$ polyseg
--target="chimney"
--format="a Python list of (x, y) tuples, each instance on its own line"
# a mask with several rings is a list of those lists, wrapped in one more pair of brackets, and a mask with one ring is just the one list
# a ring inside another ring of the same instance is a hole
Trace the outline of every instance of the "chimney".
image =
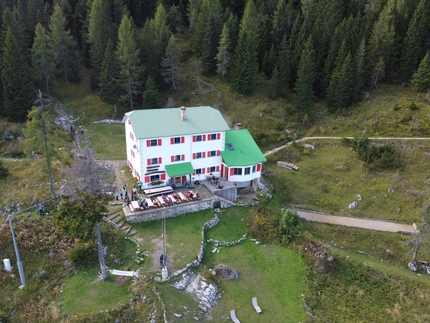
[(186, 108), (184, 107), (179, 108), (181, 109), (181, 118), (182, 120), (186, 120)]
[(236, 127), (235, 125), (236, 130), (238, 130), (242, 129), (242, 124), (240, 123), (236, 123)]

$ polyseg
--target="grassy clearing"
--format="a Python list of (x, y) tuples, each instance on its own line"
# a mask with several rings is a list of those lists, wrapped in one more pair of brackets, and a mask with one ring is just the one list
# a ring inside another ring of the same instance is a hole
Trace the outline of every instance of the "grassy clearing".
[[(315, 145), (316, 150), (305, 155), (302, 145), (293, 145), (275, 154), (269, 156), (269, 162), (265, 165), (266, 173), (274, 183), (282, 183), (284, 190), (289, 190), (283, 204), (293, 204), (298, 207), (306, 208), (330, 213), (407, 222), (420, 222), (421, 218), (418, 211), (421, 207), (427, 187), (426, 178), (422, 175), (428, 173), (426, 152), (430, 150), (430, 145), (426, 142), (393, 142), (397, 150), (401, 151), (402, 168), (397, 170), (378, 172), (368, 170), (357, 158), (354, 152), (340, 145), (340, 141), (322, 142), (314, 140), (309, 142)], [(296, 163), (300, 167), (300, 171), (292, 171), (276, 166), (277, 159)], [(353, 201), (358, 199), (358, 193), (363, 197), (357, 209), (349, 210), (348, 205)], [(395, 190), (391, 193), (387, 192), (390, 187)]]
[[(183, 268), (187, 264), (194, 260), (199, 251), (201, 243), (201, 232), (203, 224), (214, 217), (213, 211), (209, 210), (198, 212), (172, 218), (166, 219), (166, 227), (167, 255), (170, 266), (169, 272)], [(136, 235), (144, 239), (141, 243), (141, 249), (146, 251), (145, 253), (151, 254), (157, 251), (157, 258), (162, 252), (162, 225), (161, 221), (154, 221), (130, 225), (139, 232)], [(143, 270), (149, 270), (153, 264), (151, 258), (146, 262)]]
[[(209, 244), (205, 250), (205, 257), (203, 263), (205, 267), (212, 268), (221, 263), (235, 268), (239, 274), (238, 280), (220, 282), (220, 288), (224, 292), (221, 300), (211, 314), (215, 322), (220, 322), (229, 316), (230, 309), (235, 309), (239, 319), (248, 322), (296, 322), (305, 321), (304, 311), (301, 304), (304, 287), (303, 273), (304, 269), (302, 261), (295, 251), (270, 244), (257, 245), (248, 239), (244, 243), (231, 247), (221, 247), (220, 253), (213, 254), (210, 250), (214, 247)], [(208, 239), (215, 239), (225, 241), (233, 241), (239, 239), (246, 230), (246, 219), (243, 212), (235, 213), (227, 209), (220, 216), (220, 223), (215, 228), (208, 230), (207, 235)], [(258, 316), (251, 304), (251, 298), (257, 296), (259, 304), (264, 312)]]
[(64, 286), (61, 298), (63, 314), (87, 314), (113, 308), (130, 300), (130, 293), (128, 290), (131, 282), (131, 278), (127, 278), (123, 283), (117, 276), (111, 276), (102, 283), (95, 282), (97, 275), (97, 268), (88, 268), (90, 269), (81, 270), (69, 277)]
[(122, 124), (95, 124), (97, 125), (92, 125), (87, 128), (88, 129), (87, 133), (92, 146), (96, 148), (96, 157), (101, 159), (120, 160), (126, 160), (124, 125)]
[[(430, 124), (428, 102), (423, 98), (416, 99), (416, 94), (409, 88), (392, 85), (381, 85), (375, 90), (371, 92), (369, 98), (352, 107), (347, 110), (333, 114), (329, 114), (323, 110), (327, 108), (322, 107), (321, 111), (313, 117), (314, 121), (313, 125), (307, 133), (307, 135), (324, 135), (361, 136), (366, 133), (369, 136), (394, 136), (399, 137), (426, 136), (430, 134)], [(414, 103), (417, 107), (410, 104)]]
[(309, 292), (306, 302), (309, 310), (313, 316), (312, 322), (426, 322), (430, 317), (425, 305), (430, 299), (428, 292), (428, 282), (423, 284), (424, 277), (420, 277), (404, 269), (395, 268), (377, 260), (343, 250), (337, 249), (330, 249), (335, 255), (335, 260), (329, 272), (322, 272), (313, 266), (314, 260), (308, 254), (304, 253), (304, 257), (307, 263), (308, 272), (307, 276)]

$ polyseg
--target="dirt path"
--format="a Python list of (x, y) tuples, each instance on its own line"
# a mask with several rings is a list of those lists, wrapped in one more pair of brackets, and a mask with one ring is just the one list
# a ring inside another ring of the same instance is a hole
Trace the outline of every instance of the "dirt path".
[[(300, 142), (304, 141), (317, 139), (317, 140), (321, 139), (330, 140), (339, 140), (343, 138), (354, 139), (354, 137), (336, 136), (333, 137), (329, 136), (319, 136), (315, 137), (304, 137), (299, 139), (295, 141), (289, 142), (287, 144), (277, 147), (265, 152), (263, 156), (267, 156), (280, 150), (289, 146), (294, 142)], [(368, 137), (369, 140), (430, 140), (430, 137)]]
[(316, 222), (339, 225), (373, 230), (389, 232), (393, 232), (416, 233), (411, 224), (401, 223), (390, 221), (386, 221), (342, 216), (322, 214), (320, 213), (298, 210), (297, 212), (300, 217), (308, 221)]

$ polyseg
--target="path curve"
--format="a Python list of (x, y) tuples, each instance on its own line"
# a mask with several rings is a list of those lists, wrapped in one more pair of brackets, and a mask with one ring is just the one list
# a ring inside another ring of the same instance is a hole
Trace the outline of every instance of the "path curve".
[(307, 211), (303, 210), (297, 210), (298, 215), (303, 219), (308, 221), (339, 225), (380, 231), (413, 234), (416, 232), (413, 228), (412, 224), (402, 223), (391, 221), (376, 220), (372, 219), (351, 217), (345, 216), (331, 215), (314, 212)]
[[(289, 146), (293, 143), (296, 142), (300, 142), (308, 140), (321, 139), (329, 139), (339, 140), (343, 138), (351, 139), (355, 139), (355, 137), (345, 136), (318, 136), (314, 137), (305, 137), (289, 142), (286, 144), (272, 149), (264, 153), (264, 156), (267, 156), (280, 150)], [(367, 137), (367, 139), (372, 140), (430, 140), (430, 137)]]

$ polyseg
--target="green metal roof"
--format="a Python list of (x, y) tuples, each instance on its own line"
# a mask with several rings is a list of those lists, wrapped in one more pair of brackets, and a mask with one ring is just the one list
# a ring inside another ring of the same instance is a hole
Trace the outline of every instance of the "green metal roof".
[(126, 113), (123, 122), (128, 115), (137, 139), (156, 138), (192, 134), (196, 134), (231, 130), (219, 111), (209, 106), (203, 106), (201, 107), (192, 107), (186, 108), (186, 118), (182, 121), (181, 114), (181, 108), (172, 108), (154, 109), (136, 110)]
[(221, 153), (222, 158), (228, 167), (237, 166), (247, 166), (256, 164), (261, 162), (265, 162), (266, 159), (247, 129), (242, 129), (240, 130), (231, 130), (226, 132), (225, 145), (225, 149)]
[(182, 162), (184, 163), (179, 163), (168, 165), (165, 166), (169, 177), (175, 177), (184, 175), (193, 174), (194, 170), (192, 164), (189, 162)]

